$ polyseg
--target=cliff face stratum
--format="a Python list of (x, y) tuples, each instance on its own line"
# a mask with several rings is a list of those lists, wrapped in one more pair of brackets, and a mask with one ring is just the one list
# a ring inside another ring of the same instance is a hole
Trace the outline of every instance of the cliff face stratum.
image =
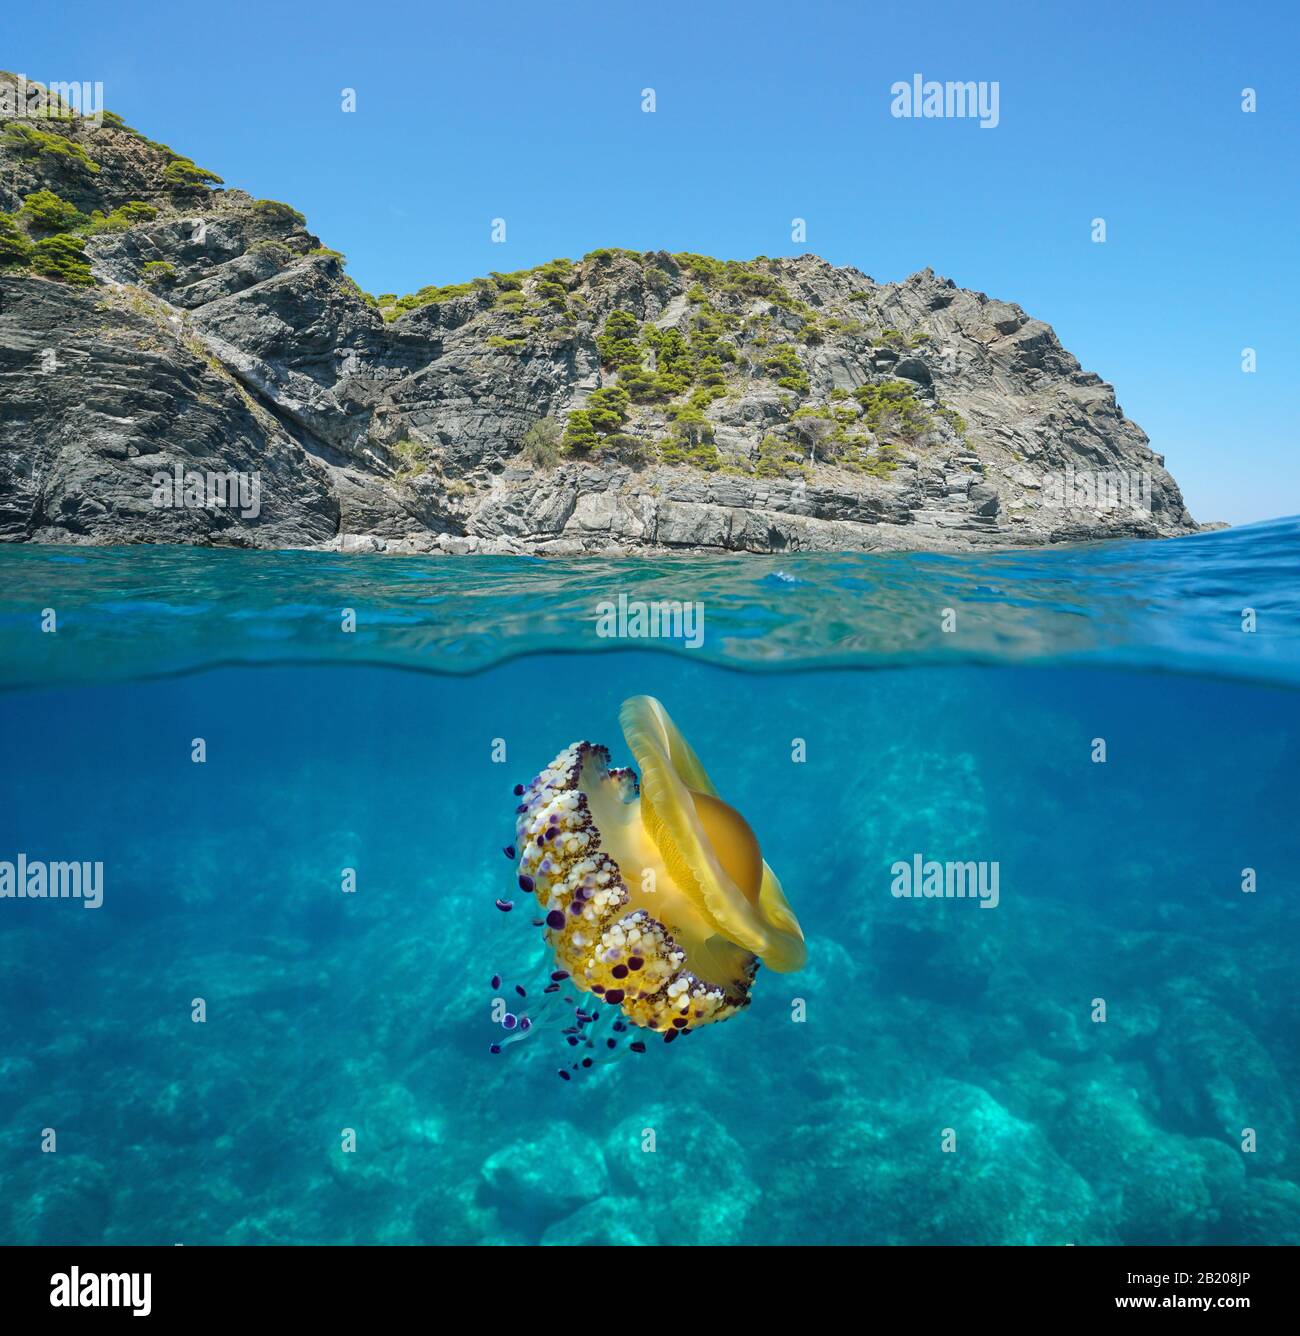
[(1099, 376), (1082, 370), (1043, 321), (925, 271), (889, 285), (811, 256), (726, 263), (700, 255), (610, 250), (401, 297), (365, 295), (290, 206), (222, 188), (216, 176), (106, 114), (103, 123), (38, 113), (0, 74), (0, 221), (0, 540), (64, 543), (153, 542), (403, 551), (576, 553), (675, 550), (963, 549), (1192, 532), (1196, 527), (1171, 476)]

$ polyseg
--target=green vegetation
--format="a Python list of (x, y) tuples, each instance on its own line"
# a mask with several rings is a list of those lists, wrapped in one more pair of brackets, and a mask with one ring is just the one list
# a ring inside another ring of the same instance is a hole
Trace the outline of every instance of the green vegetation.
[(854, 397), (863, 409), (863, 420), (876, 436), (896, 435), (908, 442), (919, 440), (932, 426), (930, 416), (917, 400), (912, 386), (908, 381), (894, 379), (875, 384), (863, 385), (854, 391)]
[[(583, 256), (580, 288), (572, 261), (562, 258), (534, 268), (443, 286), (429, 286), (403, 298), (386, 293), (377, 303), (388, 321), (425, 305), (462, 300), (470, 307), (458, 319), (496, 312), (483, 341), (493, 350), (516, 351), (542, 337), (561, 342), (584, 336), (592, 323), (595, 351), (607, 382), (561, 423), (545, 418), (526, 433), (519, 450), (537, 467), (549, 467), (558, 458), (637, 454), (655, 434), (659, 459), (706, 469), (742, 469), (773, 477), (806, 476), (811, 464), (826, 462), (884, 477), (900, 465), (899, 447), (922, 445), (931, 431), (963, 433), (964, 425), (956, 414), (917, 399), (917, 387), (905, 380), (887, 380), (852, 391), (837, 388), (820, 406), (806, 403), (813, 388), (803, 349), (836, 336), (867, 339), (871, 334), (865, 321), (814, 309), (784, 288), (779, 263), (760, 256), (750, 262), (723, 261), (685, 251), (672, 257), (605, 247)], [(787, 424), (764, 437), (754, 464), (722, 457), (713, 439), (712, 404), (743, 389), (745, 364), (754, 377), (766, 377), (779, 388)], [(690, 313), (664, 329), (628, 309), (616, 308), (595, 321), (588, 312), (615, 280), (601, 271), (626, 268), (639, 263), (644, 287), (659, 294), (662, 303), (684, 289)], [(874, 341), (899, 349), (920, 347), (930, 335), (885, 329)], [(861, 291), (849, 299), (868, 303), (874, 293)]]
[(682, 437), (671, 437), (659, 446), (659, 458), (664, 462), (670, 464), (683, 464), (709, 471), (717, 471), (722, 465), (722, 459), (715, 445), (710, 441), (692, 445)]
[(963, 417), (953, 409), (941, 406), (937, 411), (939, 416), (944, 419), (963, 442), (967, 441), (968, 425)]
[(638, 261), (641, 257), (639, 253), (625, 248), (613, 247), (615, 248), (601, 248), (588, 253), (582, 257), (583, 262), (592, 262), (603, 267), (607, 266), (616, 258), (621, 256)]
[(781, 478), (806, 475), (802, 455), (792, 443), (774, 434), (769, 434), (761, 441), (754, 469), (756, 476), (767, 478)]
[(91, 174), (99, 174), (101, 166), (89, 157), (81, 145), (62, 135), (47, 132), (17, 121), (10, 121), (5, 124), (3, 134), (5, 147), (22, 156), (47, 155)]
[(810, 382), (794, 347), (790, 344), (781, 344), (773, 347), (763, 360), (762, 367), (765, 374), (776, 381), (779, 387), (791, 390), (799, 394), (807, 394), (810, 388)]
[(378, 301), (385, 320), (392, 321), (409, 312), (428, 305), (438, 304), (477, 295), (481, 298), (492, 298), (493, 305), (502, 293), (516, 291), (523, 281), (520, 275), (493, 275), (489, 278), (478, 277), (468, 282), (448, 285), (427, 285), (416, 292), (399, 298), (385, 293)]
[[(0, 264), (7, 268), (24, 267), (41, 276), (80, 285), (89, 285), (94, 282), (84, 250), (84, 237), (122, 231), (157, 216), (158, 209), (142, 201), (128, 201), (106, 215), (98, 209), (88, 217), (50, 189), (42, 189), (27, 195), (18, 213), (0, 215)], [(145, 268), (145, 280), (152, 285), (171, 280), (175, 273), (167, 262), (155, 262)]]
[(172, 160), (180, 159), (182, 155), (178, 154), (166, 144), (150, 139), (139, 131), (127, 124), (120, 115), (111, 111), (105, 110), (102, 114), (103, 124), (111, 129), (127, 134)]
[(301, 226), (305, 225), (306, 220), (303, 214), (286, 203), (268, 199), (255, 200), (252, 206), (254, 210), (271, 221), (278, 222), (288, 222)]
[(91, 221), (73, 205), (46, 188), (26, 196), (18, 217), (32, 231), (48, 233), (69, 232)]
[(146, 284), (151, 287), (157, 287), (168, 286), (175, 282), (176, 272), (174, 265), (167, 261), (152, 261), (144, 264), (143, 273)]
[(689, 403), (669, 410), (673, 430), (668, 439), (661, 444), (659, 450), (660, 458), (668, 463), (684, 463), (710, 471), (717, 470), (722, 462), (713, 440), (713, 424), (706, 416), (702, 406)]
[(571, 411), (566, 422), (560, 448), (564, 454), (584, 456), (599, 448), (601, 440), (591, 421), (590, 414), (585, 410), (578, 409)]
[(620, 386), (613, 386), (596, 390), (589, 397), (587, 403), (587, 413), (592, 426), (598, 432), (607, 435), (617, 432), (626, 421), (629, 398), (627, 391)]
[(142, 201), (130, 201), (114, 209), (106, 215), (98, 209), (91, 214), (87, 231), (92, 234), (119, 232), (124, 231), (137, 224), (152, 220), (157, 217), (158, 211), (154, 206)]
[(543, 265), (535, 271), (536, 277), (533, 290), (537, 299), (560, 311), (567, 310), (567, 283), (571, 276), (573, 265), (569, 259), (557, 259)]
[(585, 456), (597, 451), (605, 453), (634, 451), (641, 446), (634, 438), (624, 435), (621, 430), (626, 422), (630, 399), (626, 390), (620, 384), (595, 390), (589, 397), (585, 408), (572, 411), (569, 415), (560, 445), (563, 454)]
[(18, 225), (14, 215), (0, 212), (0, 269), (26, 265), (32, 250), (32, 243)]
[(60, 234), (37, 241), (32, 250), (29, 262), (33, 271), (42, 276), (75, 285), (88, 286), (94, 282), (84, 251), (84, 241), (79, 237), (68, 234)]
[(560, 445), (564, 433), (560, 423), (553, 417), (547, 416), (536, 421), (525, 431), (520, 443), (522, 457), (532, 468), (546, 470), (553, 469), (560, 459)]
[(880, 346), (886, 346), (901, 350), (913, 350), (923, 346), (932, 340), (932, 336), (926, 331), (915, 331), (909, 337), (893, 327), (882, 330), (876, 342)]
[(168, 163), (163, 172), (163, 179), (168, 185), (178, 189), (205, 189), (212, 185), (224, 184), (221, 178), (213, 172), (200, 168), (190, 159), (178, 156)]
[(639, 326), (635, 316), (624, 310), (616, 309), (607, 317), (603, 331), (596, 339), (597, 351), (603, 366), (608, 368), (637, 367), (641, 365), (642, 353), (638, 342)]
[(347, 274), (341, 276), (341, 283), (356, 296), (367, 305), (375, 309), (379, 309), (379, 302), (377, 298), (365, 291)]
[(399, 461), (399, 466), (394, 475), (396, 481), (405, 482), (428, 471), (430, 448), (426, 442), (408, 439), (404, 439), (388, 447), (389, 452)]
[(265, 254), (281, 265), (287, 264), (296, 258), (293, 250), (283, 242), (275, 239), (265, 238), (253, 242), (248, 249), (248, 255)]
[(696, 281), (694, 286), (728, 295), (765, 298), (777, 306), (801, 314), (808, 314), (809, 308), (791, 295), (771, 269), (771, 262), (765, 257), (756, 257), (753, 261), (720, 260), (693, 253), (677, 253), (671, 258)]

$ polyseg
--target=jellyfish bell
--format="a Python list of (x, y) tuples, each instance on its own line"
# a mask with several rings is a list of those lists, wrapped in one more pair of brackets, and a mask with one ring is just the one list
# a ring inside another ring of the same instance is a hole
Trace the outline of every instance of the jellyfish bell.
[[(619, 718), (636, 768), (611, 768), (608, 748), (585, 742), (571, 744), (517, 796), (518, 886), (536, 898), (537, 920), (559, 967), (573, 987), (618, 1010), (633, 1025), (664, 1033), (665, 1039), (732, 1016), (747, 1005), (759, 962), (782, 973), (802, 968), (806, 954), (801, 930), (747, 820), (719, 795), (695, 753), (658, 700), (642, 695), (624, 703)], [(593, 1001), (578, 1016), (604, 1010)], [(639, 1052), (643, 1046), (631, 1036), (628, 1044)]]

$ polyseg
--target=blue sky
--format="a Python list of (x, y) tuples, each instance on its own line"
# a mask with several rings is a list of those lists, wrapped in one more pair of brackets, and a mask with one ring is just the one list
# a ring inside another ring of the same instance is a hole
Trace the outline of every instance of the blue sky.
[[(102, 80), (108, 108), (254, 195), (291, 201), (366, 290), (402, 292), (608, 246), (697, 251), (728, 258), (813, 252), (887, 281), (927, 267), (1046, 319), (1082, 364), (1116, 385), (1119, 402), (1165, 456), (1198, 519), (1240, 522), (1300, 512), (1300, 441), (1294, 397), (1300, 370), (1300, 80), (1300, 6), (1293, 4), (930, 3), (916, 8), (829, 0), (555, 3), (243, 3), (218, 6), (67, 0), (56, 9), (12, 6), (0, 27), (0, 65), (39, 81)], [(998, 82), (1000, 123), (891, 117), (891, 83), (924, 78)], [(807, 242), (791, 241), (791, 219), (806, 219)], [(492, 219), (506, 219), (506, 243), (491, 242)], [(1241, 111), (1244, 87), (1257, 89), (1258, 110)], [(341, 111), (342, 89), (356, 89), (356, 112)], [(1106, 243), (1090, 240), (1095, 217), (1106, 219)], [(1245, 347), (1257, 352), (1256, 373), (1240, 370)], [(656, 111), (642, 112), (642, 89), (654, 88)]]

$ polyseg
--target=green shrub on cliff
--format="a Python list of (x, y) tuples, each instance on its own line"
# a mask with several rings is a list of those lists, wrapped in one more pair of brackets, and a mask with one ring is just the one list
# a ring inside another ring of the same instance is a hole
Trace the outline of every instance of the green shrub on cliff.
[(428, 443), (407, 438), (388, 446), (390, 454), (398, 461), (399, 466), (394, 474), (394, 480), (404, 483), (430, 470), (430, 448)]
[(98, 174), (101, 169), (100, 164), (91, 159), (78, 143), (61, 135), (46, 132), (16, 121), (9, 121), (4, 127), (4, 147), (22, 156), (47, 155), (92, 174)]
[(805, 472), (802, 461), (802, 453), (792, 443), (770, 433), (761, 441), (754, 470), (757, 477), (780, 478), (801, 475)]
[(560, 447), (565, 454), (586, 455), (599, 446), (599, 437), (591, 421), (590, 415), (586, 410), (578, 409), (569, 413)]
[(858, 387), (854, 392), (854, 397), (863, 409), (863, 421), (877, 435), (895, 434), (907, 441), (915, 440), (925, 433), (931, 425), (930, 416), (916, 398), (913, 386), (900, 378)]
[(607, 367), (641, 366), (642, 352), (638, 342), (639, 326), (635, 316), (624, 310), (616, 309), (607, 317), (602, 333), (596, 339), (597, 351), (602, 364)]
[(30, 266), (33, 271), (45, 277), (76, 285), (91, 286), (94, 281), (84, 253), (84, 241), (79, 237), (65, 233), (43, 239), (35, 243), (30, 256)]
[[(255, 200), (252, 207), (257, 212), (272, 221), (294, 223), (300, 226), (305, 225), (306, 220), (303, 214), (286, 203), (268, 199)], [(212, 177), (213, 180), (219, 181), (219, 178)]]
[(546, 416), (531, 424), (521, 439), (521, 453), (525, 461), (532, 467), (538, 469), (552, 469), (559, 460), (563, 428), (555, 418)]
[(157, 217), (158, 211), (154, 206), (142, 201), (130, 201), (112, 210), (106, 215), (98, 210), (92, 212), (86, 231), (91, 234), (118, 232), (125, 231), (137, 224), (152, 220)]
[(705, 442), (692, 446), (684, 438), (671, 437), (660, 444), (658, 453), (662, 462), (670, 464), (683, 464), (706, 471), (715, 471), (721, 467), (722, 459), (713, 442)]
[(152, 261), (144, 264), (143, 273), (146, 284), (151, 287), (162, 287), (171, 285), (175, 281), (176, 273), (174, 265), (167, 261)]
[(76, 207), (48, 189), (42, 189), (26, 196), (18, 217), (30, 230), (48, 233), (68, 232), (90, 221)]
[(0, 212), (0, 268), (26, 265), (32, 250), (32, 243), (26, 235), (19, 227), (13, 215)]
[(600, 433), (607, 434), (617, 431), (625, 422), (629, 403), (629, 396), (626, 390), (620, 386), (612, 386), (593, 391), (587, 402), (587, 413), (592, 426)]
[(197, 166), (192, 160), (182, 157), (177, 157), (167, 165), (163, 172), (163, 179), (170, 187), (182, 189), (201, 189), (213, 185), (220, 185), (224, 182), (217, 174)]
[(793, 346), (789, 344), (775, 345), (765, 356), (762, 365), (765, 374), (774, 379), (778, 386), (801, 394), (809, 392), (810, 384), (806, 373)]

